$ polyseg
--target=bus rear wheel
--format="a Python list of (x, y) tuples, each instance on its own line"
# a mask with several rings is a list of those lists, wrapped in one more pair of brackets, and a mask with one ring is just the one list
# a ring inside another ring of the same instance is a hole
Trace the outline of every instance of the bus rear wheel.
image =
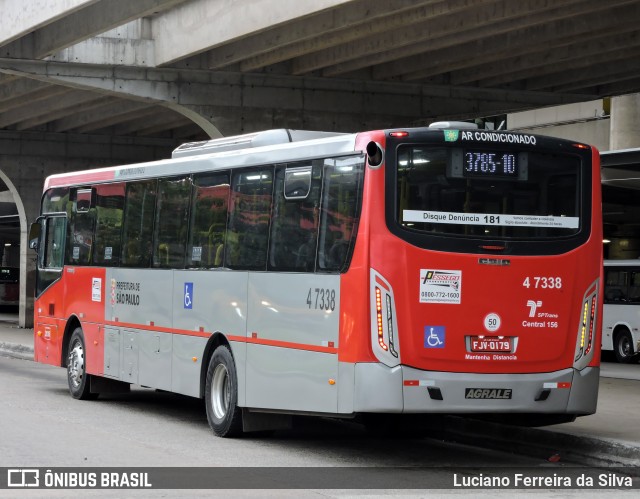
[(90, 376), (86, 371), (86, 353), (84, 337), (81, 327), (77, 327), (73, 332), (69, 344), (67, 363), (67, 374), (69, 390), (72, 397), (76, 399), (83, 400), (97, 399), (98, 394), (90, 392)]
[(621, 363), (631, 363), (636, 357), (633, 348), (633, 342), (632, 337), (629, 331), (625, 329), (616, 334), (614, 342), (614, 351), (616, 356), (616, 360)]
[(227, 345), (220, 345), (214, 352), (210, 360), (207, 372), (205, 392), (206, 411), (209, 424), (216, 435), (222, 437), (230, 437), (239, 436), (242, 432), (242, 411), (237, 405), (238, 390), (237, 375), (233, 357)]

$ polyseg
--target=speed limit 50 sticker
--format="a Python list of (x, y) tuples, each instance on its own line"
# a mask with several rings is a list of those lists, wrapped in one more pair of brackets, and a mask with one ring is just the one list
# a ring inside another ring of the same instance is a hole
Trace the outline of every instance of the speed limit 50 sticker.
[(458, 270), (424, 269), (420, 269), (420, 295), (419, 299), (420, 303), (432, 303), (461, 304), (461, 298), (462, 272)]

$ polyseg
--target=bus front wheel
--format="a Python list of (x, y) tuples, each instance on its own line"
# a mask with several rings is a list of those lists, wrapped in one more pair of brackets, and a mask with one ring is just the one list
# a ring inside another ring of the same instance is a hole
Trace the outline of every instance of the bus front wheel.
[(237, 405), (238, 390), (237, 375), (233, 357), (227, 345), (220, 345), (214, 352), (210, 360), (207, 372), (205, 392), (206, 409), (208, 421), (215, 434), (221, 437), (233, 437), (242, 434), (242, 411)]
[(87, 400), (97, 398), (99, 394), (90, 392), (90, 376), (86, 371), (86, 353), (84, 337), (81, 327), (77, 327), (73, 332), (69, 344), (67, 363), (67, 373), (69, 392), (73, 398), (81, 400)]
[(633, 342), (632, 337), (629, 331), (625, 329), (616, 334), (614, 344), (614, 349), (617, 361), (621, 363), (630, 363), (636, 356), (633, 349)]

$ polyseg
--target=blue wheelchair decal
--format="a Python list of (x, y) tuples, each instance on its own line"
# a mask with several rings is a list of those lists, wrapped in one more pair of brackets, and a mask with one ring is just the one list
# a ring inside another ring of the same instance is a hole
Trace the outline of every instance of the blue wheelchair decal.
[(184, 301), (183, 301), (185, 310), (186, 309), (192, 309), (193, 303), (193, 283), (189, 282), (187, 282), (184, 286)]
[(424, 348), (444, 348), (445, 344), (445, 326), (425, 326), (424, 331)]

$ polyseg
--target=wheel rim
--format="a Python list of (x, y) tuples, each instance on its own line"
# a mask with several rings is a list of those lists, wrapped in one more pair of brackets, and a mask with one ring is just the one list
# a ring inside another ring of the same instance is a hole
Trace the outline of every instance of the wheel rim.
[(231, 392), (228, 372), (225, 366), (219, 363), (214, 370), (212, 386), (211, 399), (213, 411), (216, 418), (221, 420), (224, 419), (229, 409)]
[(76, 341), (71, 348), (68, 359), (68, 377), (74, 389), (76, 389), (81, 385), (84, 375), (84, 350), (81, 341)]
[(618, 349), (621, 356), (624, 357), (629, 357), (631, 354), (631, 342), (628, 337), (624, 336), (620, 339), (620, 340)]

